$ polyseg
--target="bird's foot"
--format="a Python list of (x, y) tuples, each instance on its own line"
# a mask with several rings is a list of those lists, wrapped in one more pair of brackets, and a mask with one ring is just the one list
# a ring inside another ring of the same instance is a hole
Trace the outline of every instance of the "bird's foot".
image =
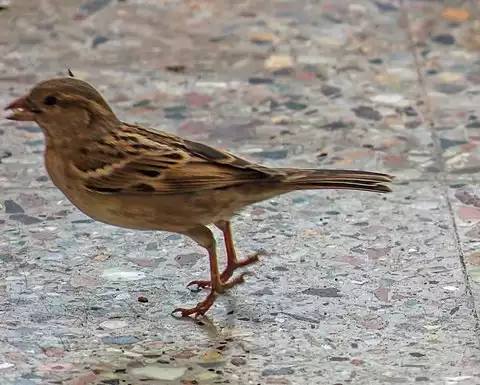
[[(247, 272), (243, 272), (245, 273), (242, 273), (236, 277), (226, 282), (223, 281), (223, 277), (221, 275), (222, 284), (221, 286), (223, 290), (226, 290), (231, 288), (239, 284), (243, 284), (245, 282), (244, 277), (246, 275), (251, 275), (251, 273)], [(200, 288), (206, 288), (211, 287), (211, 281), (196, 280), (188, 283), (187, 287), (195, 285)]]
[[(234, 284), (244, 283), (243, 277), (245, 273), (235, 278), (231, 281), (229, 281), (233, 274), (236, 269), (247, 266), (254, 263), (258, 262), (260, 256), (264, 255), (266, 254), (262, 252), (258, 252), (240, 261), (231, 261), (227, 263), (227, 266), (220, 276), (220, 279), (223, 284), (229, 284), (232, 282), (237, 282)], [(196, 280), (188, 283), (187, 287), (195, 285), (199, 288), (204, 288), (211, 287), (211, 281), (201, 280)]]
[(227, 263), (227, 266), (223, 272), (222, 271), (221, 278), (222, 282), (226, 282), (227, 281), (231, 278), (233, 274), (236, 269), (250, 265), (259, 262), (259, 257), (266, 254), (263, 252), (258, 252), (254, 254), (250, 256), (249, 256), (242, 260), (234, 261)]
[[(195, 319), (199, 317), (204, 315), (211, 307), (214, 303), (217, 293), (223, 294), (227, 290), (237, 285), (245, 282), (244, 276), (250, 274), (247, 272), (245, 272), (225, 283), (220, 284), (220, 287), (212, 288), (211, 291), (204, 301), (198, 303), (195, 307), (191, 308), (177, 308), (172, 312), (172, 316), (175, 313), (180, 313), (180, 317), (187, 317), (193, 314)], [(210, 281), (193, 281), (189, 284), (193, 284), (200, 285), (205, 284), (204, 288), (211, 285)]]
[(207, 297), (206, 297), (204, 301), (198, 303), (195, 307), (191, 308), (183, 308), (179, 307), (173, 310), (172, 315), (176, 316), (175, 312), (176, 313), (180, 313), (180, 317), (188, 317), (194, 314), (194, 320), (201, 316), (205, 315), (205, 314), (211, 307), (214, 303), (216, 295), (216, 293), (213, 289)]

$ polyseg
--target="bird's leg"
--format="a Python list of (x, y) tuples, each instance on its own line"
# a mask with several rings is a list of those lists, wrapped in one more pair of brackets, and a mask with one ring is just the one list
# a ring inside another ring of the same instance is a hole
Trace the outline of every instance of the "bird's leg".
[(232, 237), (230, 221), (220, 221), (215, 224), (223, 233), (227, 256), (227, 266), (221, 274), (221, 278), (222, 282), (225, 282), (232, 277), (233, 274), (236, 269), (255, 263), (259, 261), (259, 257), (263, 253), (258, 252), (241, 260), (238, 259), (236, 253)]
[[(222, 231), (224, 238), (227, 256), (227, 266), (220, 275), (221, 282), (230, 284), (232, 286), (245, 282), (243, 277), (249, 273), (243, 273), (229, 281), (236, 269), (255, 263), (259, 261), (259, 257), (263, 253), (258, 252), (242, 260), (238, 260), (236, 253), (231, 232), (230, 221), (220, 221), (215, 223), (216, 227)], [(193, 281), (188, 284), (190, 285), (196, 285), (203, 288), (211, 286), (211, 281)]]
[[(219, 271), (216, 250), (216, 242), (210, 229), (204, 226), (200, 226), (183, 233), (194, 240), (200, 245), (207, 249), (209, 257), (211, 280), (207, 282), (211, 288), (210, 292), (203, 302), (199, 302), (194, 308), (176, 308), (172, 313), (180, 312), (182, 317), (186, 317), (192, 315), (196, 318), (206, 313), (214, 303), (217, 294), (223, 294), (227, 290), (236, 285), (243, 282), (243, 275), (240, 276), (228, 282), (222, 282)], [(195, 280), (188, 285), (196, 284)]]

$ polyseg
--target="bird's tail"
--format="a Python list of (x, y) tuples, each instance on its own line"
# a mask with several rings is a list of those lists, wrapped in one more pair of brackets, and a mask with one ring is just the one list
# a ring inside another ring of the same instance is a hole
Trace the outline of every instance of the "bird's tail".
[(289, 186), (294, 190), (301, 189), (338, 189), (359, 190), (383, 193), (392, 192), (391, 188), (383, 183), (392, 182), (393, 177), (386, 174), (363, 171), (343, 170), (332, 170), (300, 169), (281, 169), (288, 175), (284, 183)]

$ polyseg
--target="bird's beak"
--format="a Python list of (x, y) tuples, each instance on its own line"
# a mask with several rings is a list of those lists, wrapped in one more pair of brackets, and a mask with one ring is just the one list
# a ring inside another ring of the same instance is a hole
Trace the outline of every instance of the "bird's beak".
[(11, 110), (11, 113), (5, 116), (6, 119), (20, 121), (35, 121), (35, 110), (31, 104), (28, 100), (26, 95), (15, 100), (6, 107), (5, 110)]

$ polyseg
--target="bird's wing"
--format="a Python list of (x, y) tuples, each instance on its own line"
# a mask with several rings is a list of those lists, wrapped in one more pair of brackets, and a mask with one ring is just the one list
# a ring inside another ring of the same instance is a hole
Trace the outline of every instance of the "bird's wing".
[(275, 169), (271, 169), (252, 163), (228, 153), (200, 143), (186, 140), (176, 136), (126, 124), (121, 132), (109, 135), (94, 142), (90, 142), (78, 150), (78, 157), (72, 160), (71, 167), (73, 173), (83, 180), (85, 189), (105, 194), (167, 194), (184, 193), (212, 189), (219, 189), (247, 183), (278, 181), (285, 177), (284, 173)]

